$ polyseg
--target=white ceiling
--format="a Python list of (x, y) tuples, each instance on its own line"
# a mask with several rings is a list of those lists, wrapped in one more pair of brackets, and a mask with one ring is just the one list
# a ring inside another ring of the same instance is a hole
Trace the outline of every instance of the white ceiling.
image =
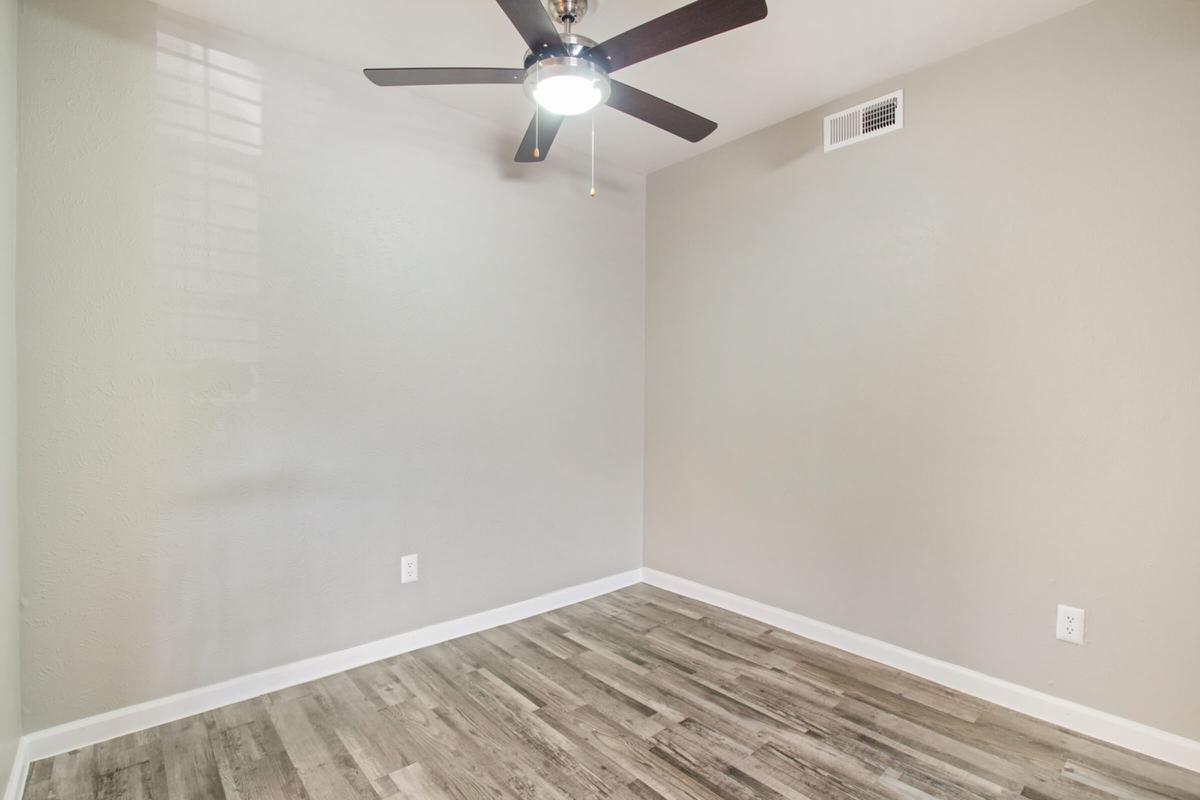
[[(645, 174), (879, 82), (1003, 36), (1085, 4), (1090, 0), (770, 0), (767, 19), (618, 72), (619, 79), (719, 122), (719, 130), (699, 144), (692, 144), (607, 108), (597, 113), (597, 158)], [(160, 5), (320, 59), (350, 71), (369, 66), (519, 66), (526, 47), (494, 0), (158, 0)], [(510, 129), (514, 153), (533, 109), (519, 88), (502, 86), (468, 87), (379, 88), (379, 103), (388, 103), (389, 93), (413, 91)], [(592, 10), (576, 31), (600, 41), (685, 4), (684, 0), (591, 0)], [(586, 152), (589, 126), (580, 119), (568, 120), (554, 146)]]

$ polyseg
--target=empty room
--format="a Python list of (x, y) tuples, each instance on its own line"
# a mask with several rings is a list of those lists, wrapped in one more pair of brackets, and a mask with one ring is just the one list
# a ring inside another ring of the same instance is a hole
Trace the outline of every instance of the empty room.
[(1200, 0), (0, 0), (0, 800), (1200, 800)]

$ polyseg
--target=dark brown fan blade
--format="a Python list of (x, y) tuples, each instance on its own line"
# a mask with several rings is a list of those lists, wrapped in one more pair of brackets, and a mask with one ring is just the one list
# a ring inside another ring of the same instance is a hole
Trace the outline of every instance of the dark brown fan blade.
[(531, 52), (535, 54), (554, 52), (562, 49), (561, 37), (545, 8), (540, 0), (496, 0), (527, 44)]
[(524, 70), (518, 69), (486, 68), (370, 68), (363, 71), (366, 77), (378, 86), (407, 86), (473, 84), (507, 84), (520, 85), (524, 77)]
[(612, 79), (611, 84), (611, 94), (607, 102), (609, 106), (692, 142), (697, 142), (711, 134), (718, 127), (717, 123), (707, 119), (685, 109), (623, 83)]
[[(515, 157), (514, 161), (524, 163), (544, 161), (563, 120), (562, 116), (551, 113), (541, 109), (531, 121)], [(535, 145), (538, 150), (538, 155), (534, 155)]]
[(697, 0), (691, 3), (607, 40), (592, 50), (591, 55), (606, 64), (610, 72), (765, 18), (768, 12), (765, 0)]

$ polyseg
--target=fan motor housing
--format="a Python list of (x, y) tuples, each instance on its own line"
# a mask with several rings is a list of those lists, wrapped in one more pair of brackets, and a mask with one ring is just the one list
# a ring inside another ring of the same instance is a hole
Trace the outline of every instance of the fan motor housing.
[[(573, 57), (586, 57), (586, 53), (597, 46), (597, 42), (585, 36), (574, 33), (565, 33), (560, 36), (567, 55)], [(538, 60), (531, 51), (527, 50), (524, 61), (524, 67), (528, 69)], [(602, 70), (606, 69), (601, 59), (595, 59), (597, 66)], [(540, 58), (544, 60), (550, 57), (544, 54)]]

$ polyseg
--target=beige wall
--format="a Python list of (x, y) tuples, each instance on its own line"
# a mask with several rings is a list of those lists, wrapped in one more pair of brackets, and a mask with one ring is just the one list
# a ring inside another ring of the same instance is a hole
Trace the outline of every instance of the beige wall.
[[(648, 181), (646, 564), (1189, 737), (1200, 738), (1200, 625), (1200, 300), (1200, 4), (1189, 0), (1102, 0), (1066, 16), (863, 92), (653, 175)], [(828, 155), (821, 150), (822, 115), (897, 88), (906, 90), (906, 130)], [(1082, 648), (1054, 641), (1055, 605), (1062, 602), (1087, 609), (1089, 642)]]
[[(554, 163), (517, 170), (510, 163), (517, 136), (404, 91), (373, 88), (359, 73), (274, 51), (138, 3), (27, 0), (22, 17), (23, 152), (21, 307), (23, 586), (29, 602), (23, 636), (26, 727), (31, 730), (345, 647), (637, 567), (641, 556), (644, 180), (609, 168), (598, 200), (589, 199), (586, 160), (556, 150)], [(549, 206), (586, 219), (568, 253), (532, 210)], [(401, 587), (398, 560), (411, 551), (421, 555), (421, 580)]]
[(16, 447), (17, 378), (15, 337), (15, 271), (17, 172), (17, 0), (0, 0), (0, 792), (6, 784), (21, 730), (19, 659), (17, 496)]

